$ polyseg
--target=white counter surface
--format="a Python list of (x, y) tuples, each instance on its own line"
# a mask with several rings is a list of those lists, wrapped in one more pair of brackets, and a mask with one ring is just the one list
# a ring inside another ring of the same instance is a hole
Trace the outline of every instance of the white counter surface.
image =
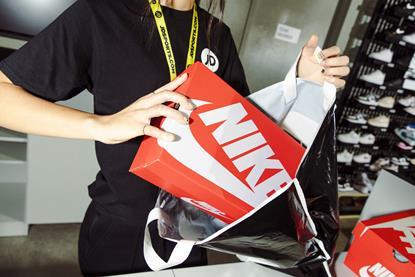
[(255, 277), (259, 276), (264, 277), (286, 277), (291, 275), (285, 274), (257, 264), (253, 263), (248, 263), (243, 262), (239, 263), (236, 263), (217, 265), (197, 267), (168, 270), (157, 272), (149, 272), (132, 274), (124, 275), (119, 276), (126, 277), (196, 277), (236, 277)]

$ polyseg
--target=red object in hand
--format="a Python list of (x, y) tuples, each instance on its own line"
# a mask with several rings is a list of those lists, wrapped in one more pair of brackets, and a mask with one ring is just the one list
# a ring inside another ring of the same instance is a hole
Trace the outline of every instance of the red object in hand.
[(233, 222), (253, 209), (292, 180), (301, 162), (305, 149), (258, 109), (202, 64), (198, 62), (185, 70), (189, 75), (188, 80), (176, 90), (190, 98), (197, 107), (194, 111), (180, 110), (189, 116), (190, 125), (182, 125), (170, 119), (163, 119), (158, 125), (163, 129), (177, 135), (178, 139), (173, 142), (160, 141), (151, 137), (145, 137), (131, 166), (130, 171), (168, 192), (188, 202), (227, 223)]

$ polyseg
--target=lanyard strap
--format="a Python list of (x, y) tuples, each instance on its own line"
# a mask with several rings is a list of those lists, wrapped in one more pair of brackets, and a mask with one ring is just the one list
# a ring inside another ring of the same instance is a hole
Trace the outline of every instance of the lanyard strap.
[[(170, 74), (170, 79), (173, 80), (176, 78), (177, 74), (176, 64), (173, 52), (171, 43), (166, 24), (159, 0), (149, 0), (150, 7), (154, 16), (158, 31), (162, 44), (168, 66)], [(192, 25), (189, 42), (189, 45), (186, 63), (186, 68), (193, 64), (195, 62), (197, 46), (199, 27), (199, 22), (196, 2), (193, 8), (193, 12)]]

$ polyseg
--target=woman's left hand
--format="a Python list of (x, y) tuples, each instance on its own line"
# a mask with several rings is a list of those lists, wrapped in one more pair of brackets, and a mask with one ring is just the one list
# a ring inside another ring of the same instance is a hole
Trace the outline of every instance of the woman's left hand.
[(350, 73), (350, 68), (348, 67), (349, 61), (349, 57), (344, 55), (340, 55), (340, 49), (337, 45), (323, 50), (324, 60), (319, 64), (317, 60), (314, 56), (314, 52), (318, 44), (318, 38), (316, 35), (312, 35), (309, 40), (303, 48), (301, 56), (298, 63), (297, 74), (300, 78), (322, 84), (326, 81), (333, 84), (338, 88), (344, 88), (345, 82), (342, 78), (346, 76)]

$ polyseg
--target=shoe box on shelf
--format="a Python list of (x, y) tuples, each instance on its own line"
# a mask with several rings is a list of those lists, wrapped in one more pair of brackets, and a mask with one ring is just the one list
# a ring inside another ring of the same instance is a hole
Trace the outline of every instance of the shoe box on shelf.
[[(338, 100), (337, 156), (339, 177), (340, 214), (356, 213), (359, 209), (361, 203), (355, 199), (361, 200), (370, 193), (372, 184), (381, 169), (392, 171), (410, 178), (414, 178), (415, 167), (412, 162), (415, 158), (415, 23), (414, 19), (415, 13), (414, 1), (406, 0), (379, 0), (369, 9), (365, 9), (367, 3), (375, 1), (364, 0), (359, 10), (356, 25), (361, 26), (365, 23), (365, 31), (358, 35), (352, 31), (346, 49), (345, 54), (353, 53), (352, 68), (345, 87)], [(351, 199), (342, 199), (347, 197)]]
[(390, 277), (395, 276), (415, 276), (415, 210), (409, 210), (373, 218), (359, 222), (353, 231), (354, 239), (350, 247), (344, 263), (348, 267), (359, 276), (386, 276)]

